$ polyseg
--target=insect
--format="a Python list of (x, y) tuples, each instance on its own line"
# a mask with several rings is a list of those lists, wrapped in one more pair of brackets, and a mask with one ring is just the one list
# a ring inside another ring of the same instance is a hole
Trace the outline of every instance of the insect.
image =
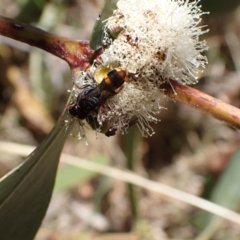
[(83, 91), (79, 93), (75, 101), (68, 106), (68, 110), (70, 114), (79, 119), (86, 119), (90, 113), (95, 112), (96, 112), (103, 103), (109, 98), (113, 96), (118, 93), (117, 89), (121, 87), (125, 81), (126, 75), (126, 71), (120, 68), (115, 68), (107, 73), (105, 77), (103, 79), (100, 84), (96, 85), (84, 85), (83, 87)]

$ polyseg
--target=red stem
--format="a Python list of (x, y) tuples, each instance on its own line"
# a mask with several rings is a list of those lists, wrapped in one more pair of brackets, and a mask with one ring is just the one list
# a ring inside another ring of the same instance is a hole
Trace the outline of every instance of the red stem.
[(10, 19), (0, 16), (0, 35), (2, 35), (25, 43), (39, 48), (48, 52), (66, 61), (70, 65), (71, 69), (78, 68), (84, 69), (89, 66), (93, 52), (90, 48), (88, 41), (78, 41), (66, 38), (56, 36), (33, 26), (14, 20)]
[[(169, 97), (184, 104), (189, 106), (200, 110), (212, 115), (215, 118), (225, 122), (229, 125), (236, 128), (240, 129), (240, 109), (233, 106), (225, 103), (220, 100), (206, 94), (188, 86), (179, 84), (175, 81), (171, 80), (172, 87), (169, 84), (163, 84), (161, 88), (163, 89), (165, 94)], [(172, 86), (173, 87), (177, 94), (173, 93)]]

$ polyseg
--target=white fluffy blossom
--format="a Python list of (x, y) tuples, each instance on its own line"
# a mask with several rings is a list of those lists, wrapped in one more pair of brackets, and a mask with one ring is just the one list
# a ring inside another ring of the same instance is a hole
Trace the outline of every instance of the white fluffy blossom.
[[(155, 78), (154, 81), (158, 84), (167, 79), (173, 79), (186, 84), (195, 83), (199, 69), (205, 66), (207, 60), (201, 53), (206, 49), (206, 45), (205, 41), (199, 41), (199, 35), (203, 34), (202, 28), (198, 26), (201, 20), (202, 13), (196, 1), (191, 2), (180, 0), (119, 0), (117, 5), (118, 9), (114, 11), (113, 16), (107, 20), (105, 42), (110, 44), (102, 56), (104, 66), (105, 65), (119, 64), (130, 73), (144, 75), (146, 81)], [(122, 29), (116, 40), (112, 41), (108, 33)]]
[(205, 41), (200, 41), (198, 37), (206, 31), (199, 25), (202, 13), (198, 1), (170, 0), (119, 0), (117, 4), (117, 8), (106, 22), (104, 30), (105, 35), (104, 40), (105, 50), (101, 56), (101, 65), (111, 68), (120, 67), (126, 70), (127, 74), (127, 78), (122, 91), (121, 91), (112, 98), (107, 100), (97, 118), (99, 123), (107, 122), (110, 128), (125, 131), (134, 119), (138, 119), (138, 126), (144, 135), (150, 135), (154, 132), (148, 123), (157, 121), (156, 116), (160, 110), (160, 98), (163, 96), (158, 88), (162, 83), (172, 79), (184, 84), (192, 84), (197, 82), (198, 72), (202, 70), (207, 62), (206, 57), (202, 55), (202, 52), (207, 49)]

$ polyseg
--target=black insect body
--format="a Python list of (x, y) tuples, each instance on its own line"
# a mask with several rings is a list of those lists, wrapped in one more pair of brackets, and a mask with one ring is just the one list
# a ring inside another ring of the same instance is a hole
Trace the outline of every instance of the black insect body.
[(82, 120), (86, 118), (91, 112), (95, 110), (98, 105), (99, 101), (100, 95), (94, 94), (96, 95), (92, 96), (88, 95), (96, 88), (91, 86), (92, 87), (85, 87), (88, 89), (83, 90), (78, 96), (74, 102), (68, 106), (68, 110), (70, 114), (77, 118)]
[(118, 93), (117, 89), (121, 87), (125, 81), (126, 73), (123, 69), (117, 68), (116, 68), (107, 73), (107, 74), (103, 79), (99, 85), (95, 86), (88, 85), (84, 86), (84, 90), (81, 92), (79, 94), (75, 101), (68, 106), (68, 110), (70, 114), (77, 118), (82, 120), (87, 118), (91, 112), (92, 113), (97, 112), (100, 106), (102, 106), (107, 99)]

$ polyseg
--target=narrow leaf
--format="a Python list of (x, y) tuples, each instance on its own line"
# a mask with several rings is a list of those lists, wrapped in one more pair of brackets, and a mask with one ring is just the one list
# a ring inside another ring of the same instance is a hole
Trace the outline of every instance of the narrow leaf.
[(105, 0), (105, 2), (100, 16), (97, 20), (94, 27), (91, 38), (90, 43), (90, 45), (91, 49), (95, 50), (101, 47), (104, 34), (103, 31), (104, 25), (107, 23), (103, 21), (105, 20), (111, 16), (116, 8), (118, 0)]
[[(239, 170), (240, 168), (240, 148), (234, 155), (228, 165), (224, 172), (221, 176), (211, 195), (210, 200), (215, 203), (222, 206), (232, 210), (236, 209), (240, 202), (240, 184), (239, 186), (240, 178)], [(201, 220), (204, 222), (204, 231), (195, 239), (200, 240), (210, 239), (214, 233), (218, 230), (221, 223), (223, 219), (218, 216), (208, 213), (205, 219)]]
[(65, 140), (73, 124), (72, 123), (67, 127), (65, 126), (64, 121), (66, 114), (64, 114), (43, 142), (28, 156), (26, 160), (10, 172), (0, 180), (0, 239), (9, 240), (21, 240), (19, 239), (29, 240), (33, 239), (41, 223), (47, 209), (52, 193), (59, 159)]

